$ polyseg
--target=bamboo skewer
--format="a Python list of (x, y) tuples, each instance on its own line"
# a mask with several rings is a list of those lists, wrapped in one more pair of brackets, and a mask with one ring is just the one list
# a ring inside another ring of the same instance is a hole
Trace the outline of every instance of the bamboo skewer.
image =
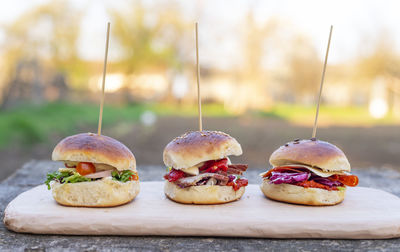
[(103, 108), (104, 104), (105, 92), (105, 83), (107, 64), (108, 53), (109, 41), (110, 23), (109, 21), (107, 24), (107, 31), (106, 40), (105, 51), (104, 64), (103, 68), (102, 87), (102, 92), (100, 106), (99, 118), (98, 125), (98, 135), (101, 135), (102, 123)]
[(198, 40), (198, 22), (196, 22), (195, 25), (195, 30), (196, 48), (196, 62), (197, 80), (197, 84), (198, 102), (198, 116), (199, 122), (198, 120), (199, 126), (199, 131), (202, 131), (202, 117), (201, 102), (200, 83), (200, 70), (199, 59)]
[(313, 129), (312, 138), (315, 138), (316, 136), (317, 124), (319, 112), (321, 97), (323, 86), (325, 75), (328, 57), (330, 46), (331, 39), (333, 27), (331, 24), (330, 30), (327, 48), (326, 51), (325, 58), (322, 75), (319, 92), (317, 106), (315, 119)]

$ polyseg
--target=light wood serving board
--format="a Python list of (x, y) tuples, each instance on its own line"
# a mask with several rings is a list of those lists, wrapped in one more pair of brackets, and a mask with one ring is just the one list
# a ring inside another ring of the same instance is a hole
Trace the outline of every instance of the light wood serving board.
[(219, 205), (208, 205), (204, 206), (179, 204), (171, 201), (163, 195), (163, 182), (141, 182), (141, 192), (133, 202), (119, 207), (109, 208), (83, 208), (65, 207), (57, 204), (45, 186), (41, 185), (19, 195), (6, 207), (4, 221), (7, 228), (16, 232), (44, 234), (101, 235), (150, 235), (183, 236), (223, 236), (246, 237), (281, 238), (329, 238), (352, 239), (378, 239), (400, 237), (400, 199), (392, 194), (380, 190), (360, 187), (349, 188), (344, 202), (336, 206), (322, 207), (301, 206), (276, 202), (265, 198), (257, 185), (249, 185), (242, 199), (236, 202)]

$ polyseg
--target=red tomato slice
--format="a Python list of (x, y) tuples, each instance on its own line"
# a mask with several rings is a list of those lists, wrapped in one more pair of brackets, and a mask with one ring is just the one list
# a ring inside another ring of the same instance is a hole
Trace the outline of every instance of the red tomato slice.
[(233, 181), (227, 183), (227, 186), (232, 186), (235, 192), (236, 191), (240, 189), (240, 188), (248, 185), (248, 180), (246, 179), (237, 179)]
[(139, 178), (137, 174), (133, 174), (130, 178), (129, 180), (134, 181), (138, 180)]
[(203, 166), (199, 168), (199, 170), (205, 173), (209, 172), (214, 173), (219, 172), (217, 171), (221, 170), (226, 172), (228, 168), (227, 163), (228, 162), (227, 158), (223, 158), (225, 159), (215, 160), (210, 160), (206, 162), (205, 163)]
[(340, 182), (347, 186), (349, 186), (353, 187), (358, 185), (359, 180), (357, 176), (355, 175), (337, 175), (337, 174), (329, 177), (330, 179), (339, 181)]
[(88, 162), (79, 162), (76, 167), (76, 171), (81, 175), (83, 176), (86, 175), (91, 174), (96, 172), (96, 168), (95, 167), (92, 163)]
[(248, 185), (248, 180), (246, 179), (237, 179), (236, 183), (237, 185), (237, 190), (241, 189), (240, 188)]
[(329, 187), (329, 186), (318, 183), (312, 180), (308, 180), (310, 181), (304, 181), (296, 183), (297, 186), (301, 186), (307, 188), (318, 188), (328, 190), (330, 191), (333, 190), (337, 191), (338, 190), (337, 187)]
[(185, 173), (183, 171), (172, 169), (169, 173), (164, 176), (164, 178), (170, 182), (174, 182), (178, 180), (183, 177), (185, 177)]

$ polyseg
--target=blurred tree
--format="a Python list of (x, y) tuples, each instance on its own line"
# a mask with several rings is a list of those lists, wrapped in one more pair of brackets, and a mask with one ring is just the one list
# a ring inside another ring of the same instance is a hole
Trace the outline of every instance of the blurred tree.
[(387, 90), (386, 91), (388, 99), (387, 100), (392, 112), (396, 117), (400, 117), (400, 72), (399, 68), (400, 60), (399, 54), (395, 51), (395, 42), (390, 33), (383, 29), (378, 36), (374, 39), (369, 39), (363, 42), (365, 50), (359, 54), (356, 61), (354, 78), (356, 83), (365, 90), (367, 88), (370, 100), (375, 95), (373, 92), (373, 86), (376, 80), (382, 79)]
[(242, 60), (240, 67), (236, 72), (241, 84), (246, 86), (252, 90), (250, 95), (248, 94), (243, 94), (250, 97), (243, 97), (241, 100), (240, 97), (233, 97), (234, 101), (229, 102), (232, 104), (240, 103), (241, 108), (236, 107), (233, 109), (238, 110), (248, 108), (258, 109), (267, 107), (272, 104), (272, 99), (268, 90), (268, 80), (263, 61), (265, 58), (265, 54), (268, 54), (270, 47), (269, 38), (274, 37), (277, 30), (280, 24), (278, 19), (272, 18), (265, 23), (260, 24), (256, 21), (254, 16), (253, 9), (247, 13), (247, 15), (240, 32), (242, 36), (241, 46)]
[[(62, 86), (66, 86), (65, 82), (61, 83), (55, 83), (59, 80), (65, 80), (65, 77), (60, 78), (60, 75), (67, 75), (71, 81), (75, 82), (84, 77), (85, 68), (78, 56), (77, 48), (76, 44), (80, 29), (79, 28), (81, 13), (74, 9), (65, 1), (53, 1), (33, 9), (25, 13), (12, 24), (4, 26), (5, 36), (7, 38), (2, 46), (3, 52), (3, 61), (8, 68), (6, 69), (8, 78), (2, 88), (2, 102), (3, 108), (10, 99), (18, 99), (18, 93), (12, 92), (23, 88), (27, 90), (27, 93), (35, 93), (42, 94), (30, 97), (37, 102), (44, 99), (44, 94), (43, 89), (50, 85)], [(27, 68), (29, 72), (33, 72), (34, 79), (27, 79), (25, 68)], [(34, 62), (34, 67), (29, 67), (33, 64), (29, 62)], [(29, 97), (20, 97), (24, 99), (29, 99)], [(58, 94), (62, 96), (65, 94)]]
[(145, 7), (142, 1), (133, 1), (130, 9), (120, 10), (111, 10), (109, 11), (113, 25), (113, 34), (120, 46), (123, 53), (122, 59), (118, 64), (118, 68), (123, 70), (127, 73), (131, 73), (148, 67), (165, 69), (170, 68), (181, 68), (184, 58), (180, 56), (182, 53), (179, 46), (187, 26), (176, 4), (172, 2), (154, 5), (153, 7)]
[[(244, 23), (243, 30), (243, 43), (242, 41), (243, 49), (243, 70), (247, 78), (256, 78), (260, 79), (264, 72), (262, 64), (263, 57), (267, 47), (266, 43), (266, 39), (272, 36), (276, 29), (278, 24), (277, 20), (271, 19), (265, 24), (260, 25), (255, 22), (253, 12), (249, 12)], [(257, 85), (261, 85), (263, 84), (258, 82)]]
[(399, 55), (394, 51), (395, 44), (392, 38), (389, 34), (384, 31), (382, 31), (380, 36), (377, 36), (377, 39), (369, 39), (363, 43), (366, 50), (359, 54), (357, 58), (356, 65), (356, 72), (355, 76), (359, 79), (366, 79), (371, 80), (377, 77), (386, 75), (395, 76), (400, 76), (400, 71), (398, 67), (400, 60)]
[(297, 35), (293, 40), (291, 44), (291, 49), (287, 55), (288, 77), (287, 81), (288, 85), (288, 92), (292, 92), (294, 100), (301, 102), (309, 102), (313, 100), (319, 87), (319, 82), (321, 77), (322, 67), (322, 63), (318, 56), (316, 49), (307, 38), (301, 35)]

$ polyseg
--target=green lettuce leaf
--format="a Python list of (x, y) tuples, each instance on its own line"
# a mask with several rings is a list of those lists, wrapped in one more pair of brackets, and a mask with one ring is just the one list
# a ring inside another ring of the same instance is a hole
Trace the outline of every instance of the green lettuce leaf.
[[(50, 184), (53, 180), (54, 181), (61, 183), (75, 183), (82, 182), (93, 181), (94, 179), (87, 178), (81, 175), (77, 172), (71, 171), (66, 171), (58, 172), (60, 171), (55, 171), (55, 172), (47, 174), (47, 178), (45, 182), (44, 182), (47, 186), (49, 191), (51, 188)], [(123, 171), (113, 171), (112, 174), (112, 179), (118, 181), (122, 182), (126, 182), (130, 180), (130, 178), (134, 175), (136, 175), (136, 173), (130, 170), (125, 170)]]
[(121, 182), (125, 182), (129, 181), (132, 176), (136, 174), (133, 171), (129, 170), (125, 170), (123, 171), (113, 171), (111, 175), (112, 175), (113, 180), (119, 181)]
[(93, 180), (82, 176), (78, 173), (77, 172), (67, 171), (63, 172), (55, 171), (55, 172), (47, 174), (47, 178), (45, 182), (44, 182), (47, 186), (49, 191), (51, 189), (50, 184), (50, 182), (54, 181), (62, 183), (76, 183), (81, 182), (92, 181)]
[(93, 180), (80, 175), (79, 173), (75, 172), (74, 171), (73, 175), (72, 175), (68, 177), (64, 177), (62, 181), (64, 183), (72, 183), (85, 182)]

